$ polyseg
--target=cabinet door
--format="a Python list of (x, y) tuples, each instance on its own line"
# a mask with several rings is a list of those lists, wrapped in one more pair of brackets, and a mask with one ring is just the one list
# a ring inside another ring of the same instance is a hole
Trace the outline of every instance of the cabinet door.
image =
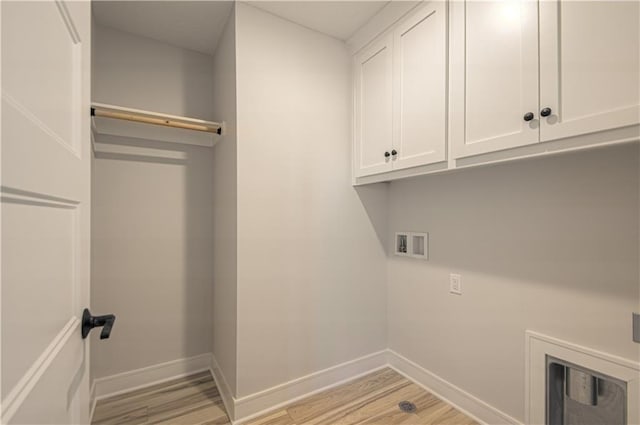
[[(529, 0), (476, 1), (451, 1), (450, 8), (452, 29), (451, 34), (451, 131), (450, 136), (456, 158), (536, 143), (539, 139), (538, 102), (538, 3)], [(526, 122), (523, 117), (528, 112), (534, 113), (534, 118)]]
[(447, 67), (446, 4), (442, 1), (434, 1), (429, 3), (399, 25), (394, 32), (393, 60), (394, 72), (394, 136), (393, 147), (397, 154), (393, 156), (393, 169), (400, 169), (442, 161), (446, 159), (446, 121)]
[(354, 67), (355, 97), (355, 149), (354, 156), (355, 176), (361, 177), (391, 170), (392, 165), (390, 157), (385, 157), (385, 152), (390, 152), (392, 145), (392, 34), (375, 42), (355, 57)]
[(640, 28), (639, 24), (640, 6), (639, 1), (567, 1), (547, 0), (540, 3), (540, 107), (551, 109), (551, 115), (541, 119), (540, 136), (545, 141), (640, 123)]

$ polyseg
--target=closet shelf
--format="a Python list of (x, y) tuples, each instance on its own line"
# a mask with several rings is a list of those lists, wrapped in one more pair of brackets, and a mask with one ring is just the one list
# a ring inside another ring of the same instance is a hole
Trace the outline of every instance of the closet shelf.
[(212, 147), (218, 137), (222, 132), (222, 124), (215, 122), (136, 109), (99, 103), (92, 103), (91, 111), (94, 136), (99, 143), (101, 138), (120, 137), (142, 139), (174, 143), (187, 144)]

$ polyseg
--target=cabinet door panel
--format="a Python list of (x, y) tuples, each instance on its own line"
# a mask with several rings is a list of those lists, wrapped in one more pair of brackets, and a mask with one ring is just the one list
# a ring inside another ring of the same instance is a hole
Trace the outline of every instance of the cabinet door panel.
[(446, 95), (447, 69), (446, 4), (441, 1), (433, 1), (422, 8), (398, 26), (394, 32), (394, 148), (398, 153), (394, 160), (393, 169), (400, 169), (442, 161), (446, 159)]
[(541, 107), (551, 107), (552, 115), (541, 120), (541, 140), (545, 141), (640, 123), (640, 3), (636, 1), (567, 1), (547, 0), (540, 3), (540, 61)]
[(506, 0), (502, 1), (456, 1), (451, 3), (452, 23), (453, 29), (451, 34), (452, 56), (451, 85), (451, 138), (456, 158), (536, 143), (539, 139), (537, 118), (527, 122), (522, 118), (526, 112), (533, 112), (537, 117), (538, 103), (538, 50), (537, 31), (538, 17), (537, 2), (526, 0)]
[(364, 51), (356, 56), (354, 65), (355, 75), (355, 171), (357, 177), (375, 174), (391, 170), (392, 165), (391, 159), (384, 156), (384, 152), (390, 152), (392, 144), (392, 36), (390, 35), (376, 42)]

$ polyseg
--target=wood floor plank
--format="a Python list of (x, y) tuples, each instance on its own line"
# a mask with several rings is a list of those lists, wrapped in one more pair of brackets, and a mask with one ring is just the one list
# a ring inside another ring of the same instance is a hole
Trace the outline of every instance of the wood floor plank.
[(251, 425), (296, 425), (296, 423), (291, 417), (286, 410), (280, 410), (270, 414), (265, 415), (256, 420), (250, 422)]
[(133, 424), (146, 424), (148, 419), (146, 406), (136, 409), (131, 409), (121, 412), (111, 412), (108, 408), (103, 410), (99, 413), (97, 409), (94, 415), (94, 419), (92, 423), (98, 425)]
[(367, 419), (358, 423), (364, 425), (393, 425), (412, 424), (416, 424), (420, 423), (419, 418), (417, 415), (410, 413), (406, 413), (396, 409), (393, 411), (389, 411), (385, 413), (372, 418)]
[(354, 403), (341, 413), (339, 408), (334, 410), (340, 414), (326, 419), (322, 424), (330, 424), (351, 425), (369, 423), (403, 423), (404, 419), (417, 418), (417, 416), (400, 411), (398, 405), (402, 401), (414, 401), (425, 391), (416, 385), (408, 381), (404, 381), (401, 386), (396, 386), (391, 388), (387, 391), (376, 396), (364, 396), (356, 403)]
[(175, 408), (204, 400), (209, 400), (211, 401), (220, 399), (220, 395), (213, 381), (202, 384), (178, 388), (172, 391), (163, 393), (158, 393), (152, 397), (148, 398), (145, 402), (149, 408), (150, 414), (154, 414), (160, 411), (166, 411)]
[[(305, 421), (305, 424), (314, 425), (332, 425), (338, 423), (350, 424), (359, 422), (364, 418), (369, 418), (377, 413), (382, 413), (380, 409), (387, 410), (391, 408), (387, 399), (397, 392), (408, 386), (409, 382), (400, 382), (389, 386), (381, 388), (371, 392), (362, 394), (357, 398), (340, 405), (333, 408), (315, 417)], [(349, 419), (352, 415), (361, 418), (354, 421)], [(379, 406), (378, 410), (375, 406)]]
[(224, 417), (222, 417), (210, 420), (207, 420), (198, 425), (229, 425), (231, 424), (227, 416), (226, 413)]
[(96, 407), (96, 413), (98, 408), (103, 407), (107, 407), (111, 410), (116, 409), (125, 409), (129, 406), (136, 405), (147, 405), (154, 400), (161, 400), (171, 396), (172, 393), (182, 390), (197, 392), (197, 387), (202, 384), (213, 383), (211, 375), (207, 372), (197, 374), (158, 384), (152, 386), (99, 401)]
[[(204, 372), (159, 384), (97, 402), (93, 423), (98, 425), (153, 423), (195, 424), (207, 423), (224, 424), (230, 424), (218, 390), (209, 372)], [(140, 414), (144, 410), (144, 417)]]
[(312, 419), (362, 398), (365, 393), (374, 396), (402, 384), (405, 379), (400, 375), (390, 369), (386, 368), (340, 386), (317, 394), (291, 404), (286, 410), (295, 422), (300, 424), (305, 423), (313, 423)]
[(208, 423), (218, 420), (222, 424), (228, 424), (229, 422), (226, 412), (218, 406), (203, 403), (198, 406), (193, 406), (187, 409), (181, 409), (180, 412), (173, 415), (165, 415), (156, 419), (157, 418), (151, 417), (149, 419), (149, 424), (178, 425), (188, 425)]
[[(226, 415), (224, 408), (214, 400), (203, 398), (198, 399), (188, 399), (178, 400), (157, 408), (151, 409), (150, 407), (148, 414), (150, 423), (161, 423), (173, 419), (178, 422), (184, 417), (195, 417), (199, 415), (196, 413), (206, 410), (210, 416), (209, 419), (217, 418), (222, 415)], [(203, 420), (207, 420), (206, 416)]]
[(114, 396), (104, 400), (104, 402), (115, 403), (119, 401), (131, 402), (133, 400), (137, 397), (146, 397), (158, 392), (164, 392), (169, 391), (173, 388), (179, 386), (186, 385), (190, 386), (199, 382), (213, 380), (210, 374), (207, 370), (196, 374), (194, 374), (164, 382), (140, 389)]

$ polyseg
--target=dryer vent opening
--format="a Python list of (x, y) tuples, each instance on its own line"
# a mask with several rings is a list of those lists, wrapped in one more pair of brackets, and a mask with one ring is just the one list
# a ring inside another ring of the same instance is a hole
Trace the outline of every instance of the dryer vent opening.
[(604, 424), (626, 424), (627, 398), (627, 385), (622, 381), (589, 369), (547, 355), (547, 392), (546, 398), (547, 424), (552, 425), (581, 424), (587, 425)]

